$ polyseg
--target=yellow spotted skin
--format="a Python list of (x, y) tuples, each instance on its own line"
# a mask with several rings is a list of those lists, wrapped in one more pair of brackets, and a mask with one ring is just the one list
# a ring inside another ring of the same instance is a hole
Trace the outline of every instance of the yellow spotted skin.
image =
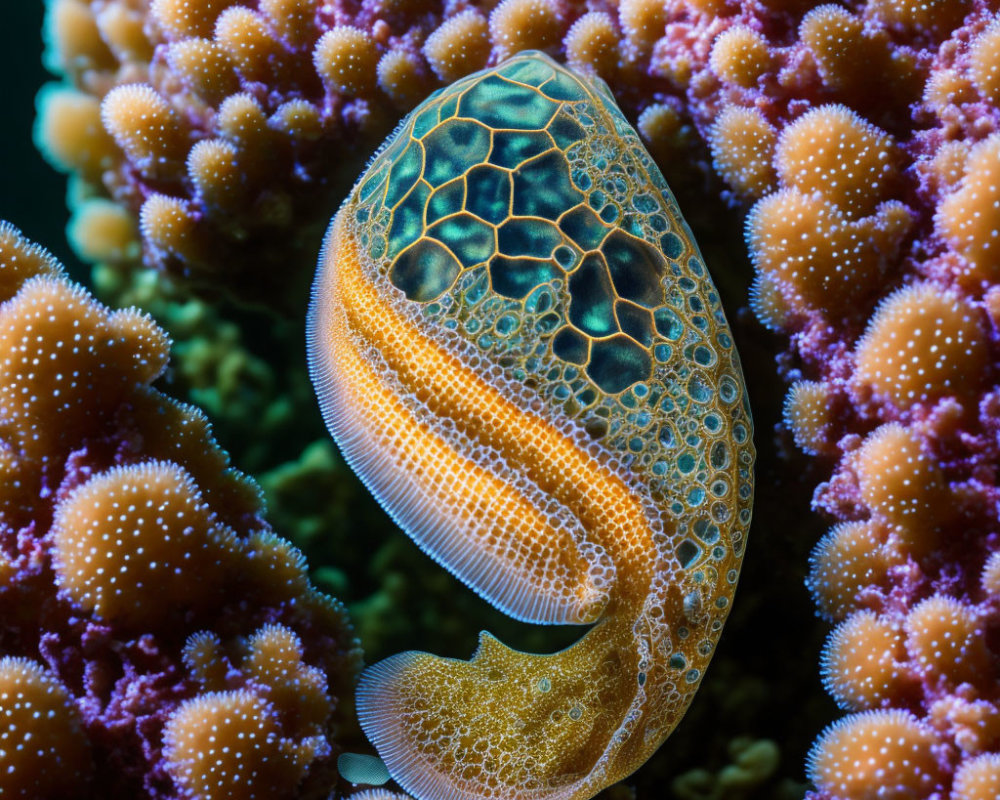
[(689, 705), (715, 647), (735, 589), (750, 519), (753, 457), (751, 421), (737, 355), (714, 287), (673, 196), (604, 85), (580, 76), (538, 53), (522, 53), (432, 95), (405, 120), (374, 159), (331, 225), (317, 275), (309, 323), (310, 367), (326, 421), (348, 461), (396, 521), (427, 552), (505, 613), (533, 623), (593, 623), (577, 644), (549, 656), (512, 651), (485, 632), (470, 662), (414, 652), (399, 654), (365, 670), (357, 694), (360, 722), (398, 783), (420, 800), (588, 798), (637, 769), (669, 735)]

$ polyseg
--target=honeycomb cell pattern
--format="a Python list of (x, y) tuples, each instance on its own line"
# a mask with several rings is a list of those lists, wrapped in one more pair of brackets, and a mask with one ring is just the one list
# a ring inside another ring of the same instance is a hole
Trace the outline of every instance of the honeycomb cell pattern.
[[(722, 423), (741, 402), (748, 417), (741, 384), (730, 376), (713, 387), (713, 379), (737, 358), (717, 294), (669, 188), (599, 78), (587, 83), (547, 59), (522, 55), (483, 75), (473, 75), (435, 93), (407, 118), (375, 159), (353, 197), (359, 239), (405, 296), (424, 305), (425, 316), (471, 337), (488, 357), (515, 359), (514, 375), (534, 383), (573, 418), (583, 418), (629, 461), (638, 460), (663, 485), (685, 479), (707, 442), (713, 455), (700, 471), (702, 501), (725, 500), (733, 488), (711, 469), (732, 459)], [(656, 410), (670, 414), (678, 408), (688, 420), (655, 425)], [(736, 438), (746, 440), (750, 429), (737, 423)]]
[(415, 652), (400, 654), (367, 669), (357, 690), (360, 722), (398, 782), (414, 797), (586, 799), (633, 771), (659, 746), (684, 714), (711, 656), (735, 591), (752, 505), (752, 427), (739, 362), (716, 290), (670, 189), (601, 81), (580, 76), (540, 54), (528, 51), (432, 94), (403, 121), (372, 161), (331, 226), (315, 286), (309, 324), (311, 371), (327, 423), (351, 466), (399, 524), (422, 548), (497, 607), (520, 620), (544, 623), (598, 623), (573, 646), (552, 657), (518, 653), (486, 634), (468, 663)]

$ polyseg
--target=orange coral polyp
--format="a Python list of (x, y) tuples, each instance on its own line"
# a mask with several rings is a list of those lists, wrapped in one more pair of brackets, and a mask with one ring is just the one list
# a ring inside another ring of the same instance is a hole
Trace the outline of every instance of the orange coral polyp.
[(774, 155), (778, 134), (758, 109), (728, 105), (721, 112), (709, 135), (709, 141), (715, 170), (737, 193), (753, 198), (762, 197), (775, 187), (776, 175), (773, 165)]
[(971, 0), (872, 0), (868, 6), (869, 13), (880, 23), (909, 35), (929, 35), (937, 37), (947, 34), (960, 25), (973, 6)]
[(798, 381), (789, 388), (783, 407), (783, 417), (785, 424), (790, 430), (797, 445), (804, 451), (811, 454), (828, 453), (833, 450), (829, 437), (832, 428), (830, 387), (823, 382), (811, 381)]
[(885, 618), (881, 618), (871, 611), (856, 611), (831, 632), (821, 656), (821, 673), (825, 687), (843, 709), (855, 711), (876, 707), (883, 699), (894, 697), (898, 690), (903, 639), (900, 630)]
[(227, 50), (214, 41), (193, 37), (172, 43), (166, 48), (166, 57), (170, 66), (187, 88), (207, 103), (218, 104), (228, 96), (238, 91), (240, 84), (233, 59)]
[[(15, 297), (0, 307), (0, 416), (16, 428), (15, 440), (22, 453), (36, 461), (56, 454), (64, 447), (62, 429), (79, 433), (100, 428), (135, 382), (147, 383), (162, 371), (167, 358), (167, 338), (151, 319), (131, 309), (109, 313), (89, 297), (84, 290), (59, 279), (39, 276), (25, 282)], [(60, 419), (60, 426), (53, 426), (52, 419)]]
[(543, 50), (559, 41), (563, 25), (555, 0), (502, 0), (491, 13), (489, 19), (489, 28), (495, 55), (499, 61), (520, 51), (534, 49)]
[(424, 85), (425, 81), (421, 71), (421, 63), (416, 54), (405, 48), (399, 47), (389, 49), (380, 59), (376, 68), (378, 86), (398, 107), (407, 110), (417, 103), (425, 94)]
[(588, 12), (580, 17), (570, 28), (564, 39), (567, 62), (576, 69), (595, 74), (607, 80), (612, 80), (618, 68), (620, 56), (619, 49), (619, 36), (612, 18), (607, 12)]
[(237, 163), (238, 153), (236, 146), (222, 139), (206, 139), (197, 143), (190, 151), (187, 162), (188, 175), (200, 199), (210, 211), (224, 210), (236, 204), (243, 194), (242, 174)]
[(940, 770), (933, 749), (938, 740), (933, 731), (909, 712), (897, 710), (876, 710), (847, 716), (831, 725), (814, 744), (807, 761), (807, 774), (819, 790), (842, 800), (906, 800), (927, 796), (939, 780)]
[(269, 25), (281, 39), (294, 46), (300, 46), (318, 38), (316, 20), (316, 13), (320, 6), (320, 0), (259, 0), (260, 11), (266, 16)]
[(838, 105), (825, 105), (810, 110), (782, 130), (775, 153), (775, 162), (779, 177), (785, 185), (794, 187), (804, 194), (818, 192), (853, 219), (869, 216), (886, 196), (887, 185), (897, 172), (895, 147), (891, 137), (873, 126), (847, 107)]
[(179, 610), (203, 608), (226, 578), (234, 547), (233, 533), (218, 526), (190, 475), (177, 465), (166, 462), (153, 462), (117, 468), (89, 479), (60, 504), (53, 524), (54, 547), (53, 556), (57, 584), (74, 602), (103, 619), (129, 626), (155, 627), (163, 617)]
[(973, 147), (966, 162), (965, 175), (958, 189), (946, 197), (939, 205), (936, 217), (936, 223), (943, 237), (963, 257), (965, 264), (961, 277), (970, 288), (978, 289), (985, 282), (996, 281), (1000, 274), (1000, 163), (1000, 134), (995, 134)]
[(201, 800), (292, 800), (309, 762), (329, 749), (321, 738), (290, 739), (283, 736), (276, 708), (267, 700), (248, 690), (207, 693), (182, 703), (167, 721), (163, 734), (166, 769), (185, 797)]
[(990, 358), (981, 311), (961, 296), (926, 283), (897, 290), (879, 305), (856, 349), (854, 383), (869, 389), (877, 399), (905, 410), (917, 404), (926, 404), (948, 394), (966, 398), (978, 391)]
[(908, 614), (905, 621), (906, 647), (916, 668), (929, 680), (946, 680), (956, 687), (959, 683), (992, 680), (995, 666), (984, 639), (984, 624), (980, 613), (973, 607), (955, 598), (944, 595), (935, 595), (920, 602)]
[(239, 0), (163, 0), (151, 0), (150, 10), (158, 26), (166, 35), (168, 39), (176, 41), (192, 37), (210, 38), (217, 18), (222, 10), (235, 4)]
[(313, 60), (316, 71), (331, 88), (348, 95), (360, 95), (370, 90), (375, 86), (377, 64), (379, 60), (379, 53), (374, 41), (366, 31), (347, 25), (340, 25), (326, 31), (316, 44), (313, 53)]
[(195, 217), (188, 203), (181, 199), (153, 193), (147, 198), (140, 209), (139, 224), (143, 237), (155, 251), (163, 257), (180, 257), (193, 266), (197, 266), (201, 262), (203, 253)]
[(789, 304), (806, 309), (814, 309), (831, 316), (845, 312), (877, 286), (911, 223), (911, 217), (905, 206), (896, 202), (882, 203), (874, 215), (857, 220), (849, 219), (845, 213), (817, 193), (805, 194), (793, 188), (786, 188), (765, 197), (753, 207), (747, 222), (748, 237), (754, 262), (760, 273), (769, 277), (785, 292)]
[(1000, 105), (1000, 21), (995, 21), (974, 39), (970, 46), (969, 61), (969, 70), (970, 76), (979, 93), (986, 99), (995, 104)]
[(65, 274), (62, 267), (52, 254), (39, 245), (27, 242), (13, 225), (0, 220), (0, 303), (6, 302), (16, 295), (23, 283), (33, 277), (64, 278)]
[(46, 158), (60, 169), (77, 170), (89, 179), (95, 179), (114, 163), (115, 143), (102, 126), (100, 104), (94, 97), (72, 88), (50, 85), (40, 92), (37, 100), (38, 112), (35, 133), (35, 139)]
[(876, 515), (893, 525), (905, 546), (918, 555), (924, 555), (937, 544), (936, 531), (938, 524), (953, 513), (948, 491), (937, 463), (924, 449), (921, 439), (912, 431), (894, 422), (880, 427), (867, 437), (854, 458), (862, 498)]
[(994, 800), (1000, 796), (1000, 753), (987, 753), (964, 761), (956, 771), (951, 793), (950, 800)]
[(0, 785), (4, 797), (31, 799), (40, 798), (76, 798), (89, 796), (88, 783), (93, 770), (90, 747), (83, 730), (81, 717), (68, 692), (55, 675), (38, 663), (26, 658), (0, 657)]
[(54, 70), (63, 69), (70, 72), (79, 73), (89, 69), (113, 68), (116, 62), (113, 54), (102, 37), (96, 20), (88, 2), (77, 0), (53, 0), (47, 4), (44, 32), (44, 37), (48, 46), (48, 66)]
[(143, 84), (130, 84), (114, 88), (105, 97), (101, 105), (101, 121), (120, 147), (143, 173), (152, 177), (171, 176), (183, 160), (188, 147), (177, 114), (165, 99), (151, 87)]
[(439, 79), (449, 83), (461, 77), (484, 67), (490, 55), (491, 46), (487, 19), (476, 9), (467, 9), (447, 19), (427, 37), (423, 47), (423, 53), (433, 71)]
[(885, 532), (873, 520), (848, 522), (838, 524), (816, 544), (810, 557), (810, 570), (806, 583), (812, 594), (821, 615), (831, 620), (842, 620), (858, 607), (858, 596), (863, 589), (883, 585), (887, 575), (889, 559), (884, 547)]
[(215, 43), (222, 47), (228, 54), (244, 79), (248, 81), (263, 82), (281, 75), (285, 48), (271, 33), (265, 20), (261, 14), (242, 6), (234, 6), (223, 11), (216, 21), (214, 32)]
[(627, 45), (634, 51), (640, 53), (647, 51), (659, 37), (664, 34), (667, 6), (662, 0), (620, 0), (618, 6), (620, 26), (625, 35)]
[(719, 35), (713, 44), (709, 62), (712, 69), (720, 79), (744, 88), (750, 88), (756, 86), (761, 77), (771, 68), (772, 59), (768, 43), (761, 34), (754, 30), (740, 25), (735, 25)]

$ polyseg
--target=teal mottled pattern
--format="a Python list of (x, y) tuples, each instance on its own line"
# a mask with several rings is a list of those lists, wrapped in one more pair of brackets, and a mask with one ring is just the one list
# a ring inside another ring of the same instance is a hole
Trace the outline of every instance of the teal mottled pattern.
[[(538, 53), (525, 53), (493, 69), (465, 78), (427, 98), (402, 124), (375, 159), (351, 198), (360, 242), (392, 284), (420, 305), (427, 319), (476, 343), (489, 362), (507, 365), (516, 379), (531, 383), (554, 408), (579, 421), (649, 479), (654, 495), (687, 524), (695, 510), (685, 562), (692, 563), (709, 554), (720, 524), (727, 522), (732, 494), (730, 431), (737, 448), (751, 436), (746, 394), (729, 369), (738, 360), (718, 298), (692, 236), (667, 185), (602, 81), (577, 76)], [(697, 487), (680, 496), (673, 487), (693, 484)]]

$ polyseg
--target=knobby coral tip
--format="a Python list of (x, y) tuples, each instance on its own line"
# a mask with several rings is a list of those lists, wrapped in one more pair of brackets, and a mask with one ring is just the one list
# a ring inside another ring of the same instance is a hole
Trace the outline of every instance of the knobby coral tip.
[(848, 716), (830, 726), (813, 746), (808, 758), (807, 774), (820, 791), (843, 800), (907, 800), (914, 797), (928, 796), (939, 780), (941, 769), (933, 752), (938, 741), (933, 731), (909, 712), (894, 709), (870, 711)]
[(93, 770), (91, 749), (83, 730), (81, 717), (68, 692), (55, 675), (38, 663), (26, 658), (6, 657), (0, 659), (0, 771), (4, 795), (16, 798), (32, 798), (49, 797), (78, 798), (86, 795)]

